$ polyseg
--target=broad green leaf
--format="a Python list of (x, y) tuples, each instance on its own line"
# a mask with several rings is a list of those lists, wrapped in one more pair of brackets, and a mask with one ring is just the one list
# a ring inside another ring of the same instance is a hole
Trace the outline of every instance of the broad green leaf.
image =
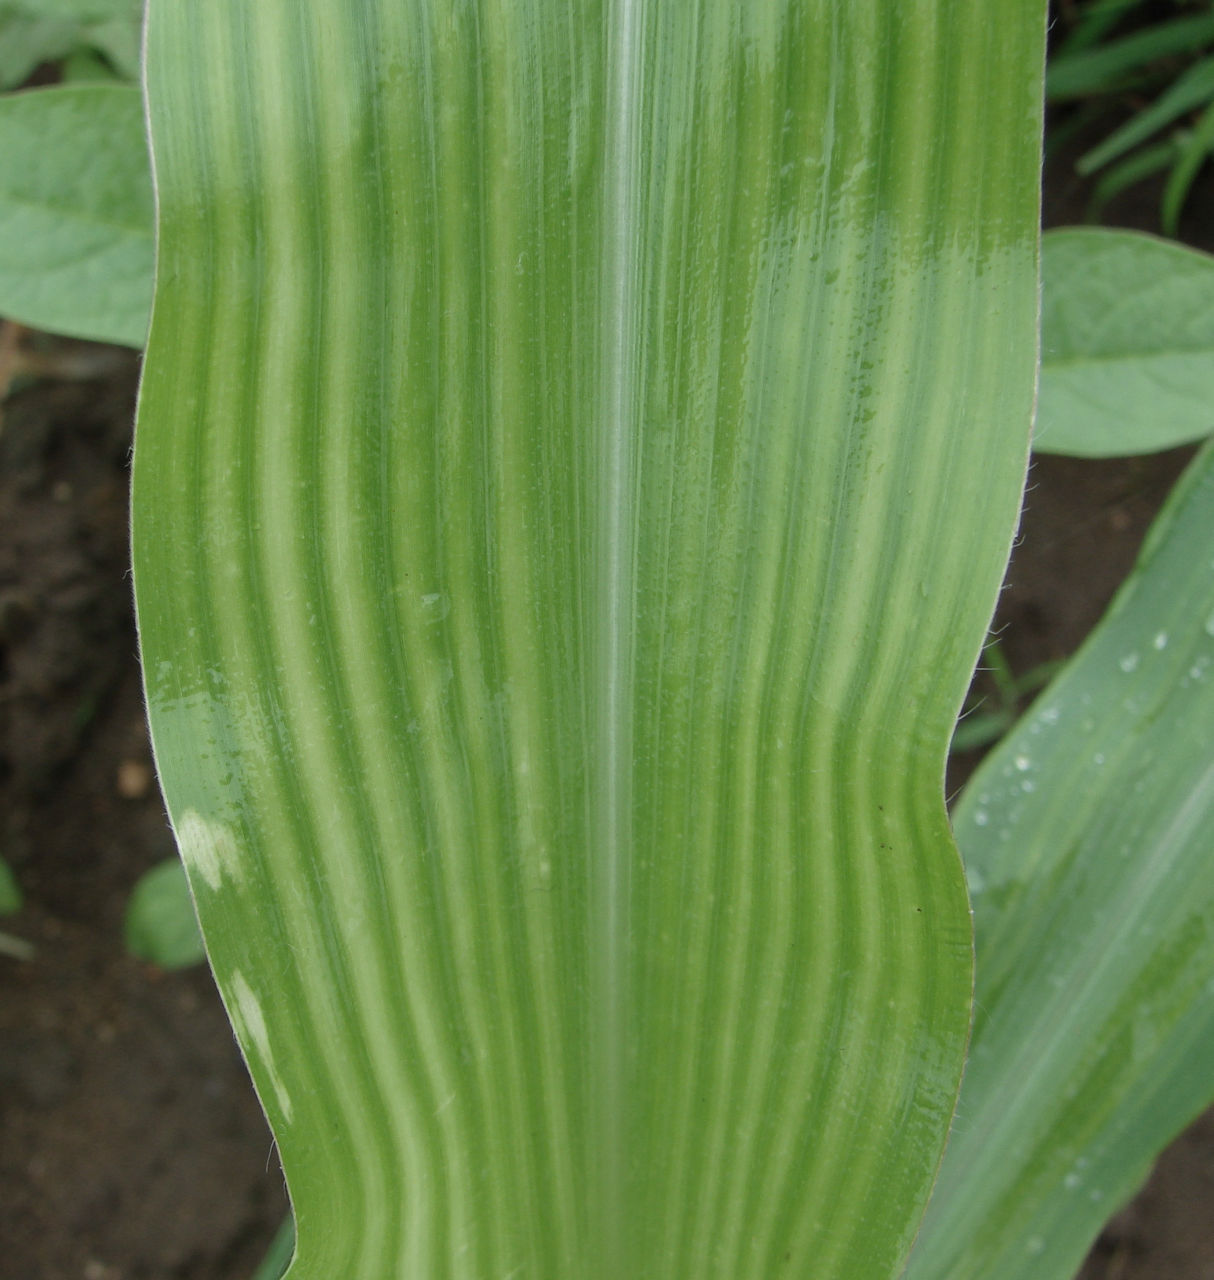
[(206, 957), (184, 871), (179, 860), (172, 859), (161, 863), (144, 874), (134, 887), (126, 909), (124, 927), (126, 945), (131, 954), (167, 969), (183, 968), (200, 963)]
[(0, 0), (0, 6), (18, 12), (84, 24), (107, 21), (128, 21), (138, 27), (142, 9), (141, 0)]
[(153, 244), (152, 194), (139, 90), (125, 85), (90, 84), (29, 91), (0, 99), (0, 276), (0, 314), (35, 327), (73, 336), (141, 346), (145, 337), (152, 284)]
[(4, 859), (0, 859), (0, 915), (12, 914), (20, 909), (23, 901), (21, 890), (10, 866)]
[(39, 19), (0, 6), (0, 90), (18, 88), (42, 62), (55, 61), (68, 55), (78, 44), (78, 31), (70, 24), (57, 19)]
[(17, 88), (41, 63), (58, 61), (84, 49), (103, 53), (117, 73), (131, 80), (138, 76), (142, 0), (0, 0), (0, 89)]
[(1138, 232), (1076, 228), (1050, 232), (1044, 237), (1042, 255), (1042, 370), (1034, 448), (1038, 451), (1098, 457), (1152, 452), (1195, 440), (1214, 432), (1214, 258), (1195, 250)]
[(1044, 15), (1036, 0), (1006, 2), (997, 23), (967, 0), (493, 2), (151, 1), (146, 75), (160, 202), (160, 263), (137, 435), (134, 542), (141, 641), (159, 766), (217, 978), (278, 1141), (299, 1231), (293, 1280), (403, 1277), (760, 1280), (776, 1275), (888, 1280), (908, 1250), (950, 1121), (969, 1020), (971, 949), (967, 900), (941, 797), (946, 746), (997, 591), (1018, 509), (1035, 372), (1037, 197)]
[(968, 784), (954, 823), (968, 869), (977, 937), (976, 1022), (957, 1120), (907, 1280), (1065, 1280), (1074, 1274), (1103, 1223), (1139, 1186), (1156, 1154), (1214, 1097), (1214, 878), (1210, 873), (1214, 806), (1214, 448), (1208, 445), (1177, 488), (1152, 532), (1137, 569), (1088, 643)]

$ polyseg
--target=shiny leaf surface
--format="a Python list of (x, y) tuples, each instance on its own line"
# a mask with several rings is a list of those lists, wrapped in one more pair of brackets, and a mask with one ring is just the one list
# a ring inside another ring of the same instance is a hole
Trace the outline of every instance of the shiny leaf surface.
[(908, 1250), (951, 1116), (970, 1016), (969, 910), (941, 799), (945, 748), (996, 594), (1018, 508), (1035, 372), (1036, 254), (1043, 13), (1033, 0), (1011, 0), (997, 24), (967, 1), (483, 3), (151, 2), (147, 77), (163, 246), (138, 426), (134, 538), (141, 638), (157, 756), (216, 976), (277, 1137), (299, 1227), (293, 1278), (889, 1277)]

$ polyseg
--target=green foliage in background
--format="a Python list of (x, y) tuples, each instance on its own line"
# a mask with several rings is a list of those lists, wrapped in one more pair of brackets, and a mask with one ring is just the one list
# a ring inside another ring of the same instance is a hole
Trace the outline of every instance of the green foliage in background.
[(9, 864), (4, 860), (0, 858), (0, 915), (12, 914), (21, 909), (23, 899), (20, 888)]
[(138, 78), (142, 0), (0, 0), (0, 89), (18, 89), (41, 64), (65, 62), (80, 69), (91, 61), (94, 76), (105, 73), (131, 81)]
[(132, 955), (170, 970), (198, 964), (206, 957), (196, 920), (187, 881), (180, 861), (175, 858), (157, 865), (142, 876), (133, 890), (125, 912), (124, 933), (127, 948)]
[(1214, 258), (1183, 246), (1135, 232), (1095, 229), (1069, 229), (1046, 233), (1043, 244), (1041, 374), (1034, 449), (1091, 458), (1152, 452), (1195, 441), (1214, 432)]
[(1174, 236), (1181, 211), (1195, 178), (1214, 150), (1214, 16), (1208, 0), (1174, 0), (1163, 17), (1148, 0), (1090, 0), (1063, 9), (1065, 23), (1055, 34), (1047, 80), (1047, 94), (1052, 104), (1080, 107), (1067, 129), (1088, 127), (1117, 111), (1123, 119), (1077, 161), (1077, 170), (1086, 176), (1105, 171), (1093, 197), (1093, 217), (1119, 190), (1166, 170), (1167, 174), (1160, 210), (1162, 228)]
[(141, 346), (145, 337), (153, 266), (152, 192), (139, 90), (126, 84), (94, 84), (30, 90), (0, 98), (0, 301), (0, 311), (10, 319), (59, 333)]

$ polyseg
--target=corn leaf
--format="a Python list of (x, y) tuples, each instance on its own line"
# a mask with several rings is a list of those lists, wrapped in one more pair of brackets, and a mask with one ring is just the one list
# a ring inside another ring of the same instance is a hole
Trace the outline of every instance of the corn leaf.
[(1097, 457), (1146, 453), (1199, 439), (1214, 432), (1214, 257), (1137, 231), (1071, 228), (1045, 234), (1042, 251), (1042, 369), (1034, 447), (1037, 451)]
[(1089, 175), (1143, 143), (1168, 125), (1173, 123), (1189, 112), (1202, 107), (1214, 97), (1214, 57), (1206, 57), (1192, 65), (1178, 77), (1152, 102), (1140, 110), (1123, 125), (1111, 133), (1097, 146), (1079, 158), (1075, 168), (1080, 174)]
[(968, 0), (431, 3), (151, 0), (146, 71), (162, 244), (137, 436), (134, 543), (141, 639), (158, 762), (217, 980), (277, 1137), (299, 1231), (292, 1277), (889, 1278), (907, 1253), (951, 1118), (969, 1020), (971, 939), (964, 883), (941, 801), (946, 746), (992, 607), (1018, 509), (1035, 372), (1037, 196), (1044, 15), (1035, 0), (1006, 3), (997, 24)]
[(130, 85), (88, 84), (29, 91), (0, 98), (0, 275), (0, 314), (29, 325), (72, 336), (142, 346), (146, 332), (152, 274), (152, 196), (140, 92)]
[[(1159, 59), (1200, 52), (1214, 39), (1214, 15), (1199, 14), (1150, 25), (1132, 34), (1072, 53), (1064, 52), (1051, 60), (1046, 82), (1047, 95), (1053, 102), (1118, 91), (1124, 88), (1135, 72), (1140, 72)], [(1130, 6), (1123, 4), (1119, 7), (1122, 11)], [(1121, 16), (1114, 11), (1111, 16)]]
[(907, 1280), (1068, 1280), (1106, 1219), (1139, 1187), (1157, 1153), (1214, 1097), (1214, 877), (1209, 873), (1214, 804), (1214, 450), (1208, 444), (1173, 494), (1150, 536), (1136, 570), (1089, 642), (970, 781), (954, 822), (968, 869), (977, 937), (976, 1023), (957, 1120)]

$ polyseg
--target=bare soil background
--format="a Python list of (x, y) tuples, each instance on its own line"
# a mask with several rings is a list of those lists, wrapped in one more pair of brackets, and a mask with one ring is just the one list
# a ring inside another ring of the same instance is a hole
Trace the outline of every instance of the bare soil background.
[[(207, 972), (166, 974), (124, 955), (121, 926), (124, 904), (139, 874), (173, 853), (144, 730), (127, 564), (127, 481), (138, 360), (131, 352), (58, 345), (47, 348), (52, 362), (84, 378), (42, 378), (16, 387), (3, 406), (0, 457), (0, 849), (16, 870), (28, 904), (0, 926), (36, 947), (27, 962), (0, 955), (0, 1275), (6, 1280), (247, 1280), (287, 1209), (273, 1146)], [(1033, 465), (1020, 540), (997, 618), (1009, 660), (1018, 672), (1073, 652), (1128, 571), (1146, 527), (1190, 454), (1178, 451), (1156, 457), (1095, 463), (1043, 458)], [(1084, 1280), (1204, 1280), (1214, 1277), (1214, 1113), (1202, 1118), (1165, 1154), (1143, 1193), (1108, 1226), (1082, 1273)], [(1063, 156), (1047, 168), (1047, 222), (1077, 221), (1082, 199)], [(1210, 248), (1214, 191), (1206, 180), (1188, 204), (1185, 238)], [(1112, 223), (1154, 227), (1153, 195), (1130, 195), (1105, 216)]]

